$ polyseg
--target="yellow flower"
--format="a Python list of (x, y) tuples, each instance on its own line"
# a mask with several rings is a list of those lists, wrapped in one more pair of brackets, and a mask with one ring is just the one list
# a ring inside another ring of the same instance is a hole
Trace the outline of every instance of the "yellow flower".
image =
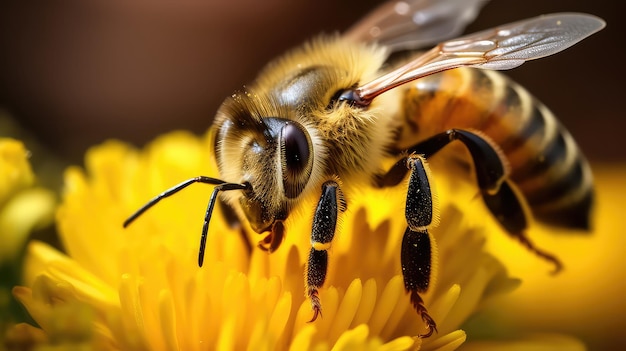
[(34, 186), (35, 178), (28, 162), (29, 153), (19, 141), (6, 138), (0, 138), (0, 244), (0, 263), (15, 259), (25, 241), (32, 230), (51, 222), (54, 197), (49, 191)]
[[(466, 341), (466, 333), (459, 327), (493, 298), (515, 288), (520, 281), (509, 278), (503, 265), (485, 250), (485, 218), (490, 218), (472, 183), (449, 174), (448, 165), (433, 159), (442, 219), (440, 226), (432, 230), (437, 249), (432, 286), (423, 297), (431, 315), (437, 321), (439, 332), (424, 340), (415, 336), (426, 331), (421, 318), (415, 313), (404, 290), (399, 259), (401, 238), (406, 226), (403, 211), (405, 191), (401, 188), (382, 190), (366, 189), (352, 197), (330, 251), (329, 273), (324, 287), (320, 292), (324, 315), (313, 323), (307, 323), (312, 315), (310, 302), (305, 299), (303, 283), (304, 262), (310, 246), (311, 212), (315, 203), (302, 203), (302, 211), (292, 214), (286, 222), (287, 237), (279, 250), (271, 255), (248, 245), (260, 240), (249, 229), (228, 226), (217, 207), (210, 228), (204, 266), (200, 269), (196, 263), (200, 230), (211, 186), (197, 185), (159, 203), (124, 231), (121, 225), (124, 219), (157, 193), (195, 175), (218, 175), (211, 157), (208, 138), (197, 138), (179, 131), (159, 138), (144, 151), (137, 151), (120, 142), (110, 142), (89, 151), (86, 157), (86, 171), (73, 167), (66, 172), (66, 191), (57, 215), (58, 227), (67, 255), (39, 242), (30, 243), (25, 269), (26, 287), (15, 287), (14, 293), (42, 329), (20, 325), (22, 334), (49, 341), (66, 342), (99, 348), (134, 350), (193, 350), (197, 349), (284, 350), (403, 350), (407, 349), (454, 350)], [(494, 226), (489, 236), (505, 235)], [(564, 338), (564, 345), (571, 345), (572, 339)]]
[(34, 230), (51, 223), (53, 215), (54, 197), (51, 192), (34, 185), (35, 178), (28, 162), (29, 153), (19, 141), (7, 138), (0, 138), (0, 342), (13, 317), (13, 309), (10, 290), (14, 284), (19, 283), (19, 259), (29, 235)]

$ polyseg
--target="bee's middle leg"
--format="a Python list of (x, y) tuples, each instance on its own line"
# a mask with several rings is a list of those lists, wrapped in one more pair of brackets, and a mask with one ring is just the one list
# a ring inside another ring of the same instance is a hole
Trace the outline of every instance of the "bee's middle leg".
[(312, 227), (311, 240), (311, 248), (306, 266), (305, 277), (306, 293), (311, 302), (314, 314), (310, 322), (314, 322), (321, 313), (321, 302), (318, 293), (318, 289), (322, 287), (326, 278), (328, 263), (328, 250), (334, 237), (338, 216), (345, 208), (345, 201), (338, 183), (333, 180), (325, 182), (322, 186), (322, 194), (315, 211)]

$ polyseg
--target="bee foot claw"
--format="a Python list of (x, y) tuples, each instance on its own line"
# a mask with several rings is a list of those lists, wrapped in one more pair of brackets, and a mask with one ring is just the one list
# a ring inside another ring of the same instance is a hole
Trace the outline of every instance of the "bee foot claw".
[(428, 329), (428, 331), (424, 334), (417, 335), (421, 338), (427, 338), (431, 336), (434, 332), (437, 332), (437, 329), (435, 321), (430, 316), (427, 312), (422, 312), (421, 316), (426, 325)]
[(322, 316), (321, 305), (321, 303), (317, 290), (312, 290), (309, 294), (313, 311), (314, 312), (312, 318), (307, 322), (310, 323), (314, 322), (317, 318)]

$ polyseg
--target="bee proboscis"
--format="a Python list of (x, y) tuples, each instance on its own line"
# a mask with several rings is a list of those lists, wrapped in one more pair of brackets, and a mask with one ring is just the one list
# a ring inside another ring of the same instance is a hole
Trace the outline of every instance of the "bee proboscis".
[[(313, 196), (319, 200), (313, 216), (309, 257), (305, 272), (306, 294), (311, 301), (314, 321), (322, 310), (318, 292), (325, 282), (329, 251), (337, 222), (349, 201), (354, 188), (366, 183), (381, 187), (397, 186), (408, 178), (406, 213), (407, 228), (402, 242), (401, 261), (405, 287), (416, 310), (426, 324), (425, 338), (437, 330), (420, 295), (428, 289), (430, 281), (431, 247), (429, 231), (434, 213), (430, 171), (426, 160), (453, 141), (467, 149), (473, 162), (473, 173), (486, 206), (507, 231), (540, 256), (561, 267), (556, 257), (535, 247), (525, 233), (530, 215), (553, 224), (586, 229), (593, 196), (590, 168), (569, 133), (558, 122), (551, 112), (522, 88), (492, 70), (512, 69), (527, 61), (558, 53), (603, 28), (604, 21), (588, 14), (558, 13), (524, 20), (435, 44), (457, 34), (473, 19), (484, 1), (480, 0), (392, 1), (377, 9), (342, 36), (324, 36), (311, 41), (270, 63), (252, 84), (228, 98), (219, 109), (212, 125), (215, 137), (214, 150), (221, 178), (200, 176), (188, 180), (155, 197), (123, 223), (125, 227), (157, 202), (197, 182), (215, 185), (202, 229), (198, 263), (202, 266), (210, 219), (219, 194), (257, 233), (268, 233), (258, 245), (269, 252), (277, 250), (286, 234), (285, 220), (304, 198)], [(389, 53), (401, 50), (413, 50), (436, 44), (431, 50), (410, 56), (398, 67), (389, 67)], [(383, 161), (392, 158), (397, 162), (389, 169), (383, 169)]]

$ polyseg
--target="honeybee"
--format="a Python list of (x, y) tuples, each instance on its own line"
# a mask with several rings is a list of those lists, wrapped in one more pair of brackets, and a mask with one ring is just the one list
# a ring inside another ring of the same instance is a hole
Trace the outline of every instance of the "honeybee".
[[(338, 218), (346, 208), (354, 188), (367, 184), (385, 188), (408, 183), (405, 216), (407, 223), (400, 255), (405, 287), (412, 303), (428, 329), (421, 337), (429, 337), (437, 328), (420, 296), (430, 285), (431, 238), (428, 232), (434, 213), (430, 171), (426, 160), (453, 141), (469, 150), (477, 184), (486, 205), (500, 224), (530, 249), (561, 268), (558, 258), (535, 247), (525, 234), (530, 211), (538, 219), (562, 226), (586, 228), (593, 197), (592, 176), (588, 165), (569, 133), (561, 126), (549, 110), (518, 85), (492, 70), (513, 69), (526, 61), (557, 53), (605, 27), (603, 20), (587, 14), (559, 13), (524, 20), (435, 44), (458, 34), (476, 16), (484, 0), (418, 0), (386, 2), (343, 35), (317, 37), (270, 63), (251, 84), (227, 98), (214, 117), (214, 152), (221, 178), (201, 176), (187, 180), (154, 198), (125, 221), (125, 227), (157, 202), (195, 183), (214, 184), (201, 234), (198, 264), (202, 267), (209, 223), (219, 194), (258, 233), (267, 233), (258, 246), (270, 252), (277, 250), (288, 230), (283, 223), (305, 197), (319, 198), (312, 221), (311, 246), (305, 272), (306, 294), (312, 304), (313, 322), (322, 311), (318, 292), (325, 280), (330, 249)], [(431, 50), (411, 55), (398, 67), (388, 60), (391, 53), (418, 49), (436, 44)], [(393, 158), (396, 162), (390, 169), (383, 169), (384, 160)]]

